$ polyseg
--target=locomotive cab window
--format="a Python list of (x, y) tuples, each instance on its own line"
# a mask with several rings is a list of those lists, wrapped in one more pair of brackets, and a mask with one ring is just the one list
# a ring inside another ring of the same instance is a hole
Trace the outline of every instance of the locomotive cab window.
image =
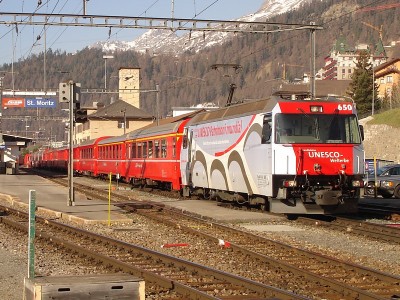
[(300, 114), (277, 114), (275, 118), (275, 139), (276, 143), (289, 143), (293, 144), (300, 143), (330, 143), (353, 144), (361, 144), (361, 137), (357, 120), (355, 115), (341, 115), (337, 112), (332, 114), (310, 114), (300, 111)]
[(187, 149), (188, 145), (188, 128), (184, 128), (183, 136), (183, 140), (182, 143), (183, 149)]
[(269, 115), (267, 116), (268, 115), (264, 116), (262, 132), (261, 142), (262, 144), (266, 144), (271, 143), (272, 124), (272, 116)]

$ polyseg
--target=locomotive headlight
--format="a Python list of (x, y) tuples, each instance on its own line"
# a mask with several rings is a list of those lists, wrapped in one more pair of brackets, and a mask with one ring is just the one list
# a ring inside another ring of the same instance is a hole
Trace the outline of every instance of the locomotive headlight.
[(352, 182), (352, 186), (355, 187), (364, 187), (364, 181), (362, 180), (353, 180)]
[(321, 106), (311, 105), (310, 108), (310, 112), (315, 113), (322, 113), (323, 111), (323, 107)]
[(294, 180), (284, 180), (283, 183), (283, 187), (295, 187), (297, 186), (297, 182)]
[(394, 187), (394, 185), (392, 181), (381, 181), (381, 186), (386, 188), (390, 188)]

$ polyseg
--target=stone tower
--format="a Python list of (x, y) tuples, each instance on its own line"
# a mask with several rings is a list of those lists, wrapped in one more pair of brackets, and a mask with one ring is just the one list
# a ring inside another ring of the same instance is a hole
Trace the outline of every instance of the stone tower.
[(140, 68), (123, 68), (123, 67), (119, 69), (119, 99), (124, 101), (130, 104), (135, 107), (140, 108), (140, 83), (139, 78), (140, 72)]

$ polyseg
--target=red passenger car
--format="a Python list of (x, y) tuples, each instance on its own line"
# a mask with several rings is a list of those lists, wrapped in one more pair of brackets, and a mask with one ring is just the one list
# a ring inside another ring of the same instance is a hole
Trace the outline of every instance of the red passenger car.
[(80, 174), (90, 176), (98, 176), (98, 143), (103, 140), (110, 137), (106, 136), (84, 142), (74, 148), (74, 171)]
[(69, 149), (67, 148), (59, 148), (55, 149), (52, 149), (52, 159), (53, 159), (51, 168), (61, 170), (66, 170), (68, 169)]
[(180, 151), (182, 143), (182, 137), (183, 129), (188, 120), (182, 120), (180, 121), (159, 126), (153, 126), (142, 129), (136, 130), (124, 136), (108, 138), (99, 142), (99, 150), (98, 165), (99, 173), (106, 175), (111, 173), (113, 176), (117, 176), (127, 182), (131, 182), (136, 185), (145, 186), (156, 186), (168, 189), (180, 190), (181, 184), (179, 164)]

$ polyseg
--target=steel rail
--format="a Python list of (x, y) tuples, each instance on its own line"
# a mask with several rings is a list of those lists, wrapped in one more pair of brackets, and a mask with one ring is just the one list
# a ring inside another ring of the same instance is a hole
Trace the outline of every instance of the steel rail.
[[(319, 275), (318, 272), (310, 271), (306, 268), (297, 267), (295, 263), (289, 263), (284, 259), (276, 259), (267, 255), (259, 253), (255, 248), (263, 248), (257, 246), (264, 244), (271, 243), (271, 240), (264, 238), (248, 232), (243, 231), (210, 221), (207, 221), (210, 229), (214, 230), (218, 228), (231, 233), (230, 242), (230, 247), (235, 250), (256, 258), (263, 262), (276, 266), (292, 273), (323, 284), (328, 286), (337, 292), (355, 299), (385, 299), (381, 295), (372, 293), (360, 288), (355, 285), (351, 286), (347, 283), (340, 282), (340, 281)], [(320, 261), (321, 265), (328, 263), (332, 265), (347, 267), (354, 270), (367, 274), (378, 277), (387, 283), (396, 286), (400, 283), (400, 277), (393, 276), (385, 273), (356, 265), (305, 250), (300, 249), (289, 246), (276, 241), (272, 241), (276, 246), (280, 248), (282, 253), (288, 253), (289, 251), (298, 253), (298, 256), (306, 258), (310, 266), (313, 264), (313, 260)], [(136, 213), (159, 222), (162, 222), (171, 226), (179, 226), (179, 230), (183, 230), (195, 235), (201, 236), (213, 242), (218, 242), (218, 238), (213, 235), (207, 234), (198, 229), (195, 229), (184, 225), (177, 220), (182, 218), (161, 219), (161, 213), (154, 214), (152, 213), (146, 213), (146, 210), (137, 210)], [(246, 245), (235, 244), (238, 240), (237, 236), (242, 234), (247, 241)], [(189, 215), (190, 218), (197, 219), (203, 223), (205, 221)], [(204, 226), (199, 228), (204, 229)], [(391, 287), (387, 286), (388, 290)]]
[(335, 217), (335, 220), (331, 221), (317, 220), (310, 218), (304, 217), (300, 217), (296, 221), (309, 225), (322, 227), (344, 232), (355, 234), (366, 237), (384, 241), (396, 243), (400, 243), (400, 230), (397, 228), (390, 227), (380, 224), (376, 224), (358, 220), (354, 220), (346, 218), (340, 217)]
[[(400, 282), (400, 277), (388, 274), (364, 267), (321, 255), (318, 258), (316, 254), (306, 250), (296, 249), (290, 246), (251, 234), (244, 232), (240, 233), (239, 230), (214, 222), (210, 220), (206, 223), (212, 223), (212, 229), (220, 228), (226, 231), (230, 231), (231, 238), (231, 242), (236, 249), (240, 250), (239, 245), (233, 243), (240, 238), (234, 237), (241, 235), (245, 236), (248, 242), (246, 247), (250, 247), (256, 245), (257, 243), (266, 245), (272, 243), (281, 248), (281, 253), (293, 253), (294, 250), (300, 253), (296, 256), (302, 256), (310, 262), (309, 267), (312, 261), (320, 261), (321, 265), (329, 265), (332, 270), (346, 265), (348, 269), (359, 273), (367, 277), (372, 276), (387, 284), (387, 289), (395, 294), (399, 293), (398, 286)], [(371, 289), (371, 286), (361, 284), (362, 288), (354, 287), (352, 293), (357, 294), (360, 299), (383, 299), (376, 293), (371, 294), (365, 290)], [(334, 281), (328, 278), (329, 274), (322, 279), (335, 290), (338, 291), (345, 288), (349, 291), (345, 286), (350, 284), (342, 283), (335, 279)], [(282, 268), (288, 270), (293, 270), (294, 263), (290, 262), (287, 265), (282, 262), (289, 259), (283, 257), (276, 260), (275, 263), (282, 264)], [(183, 230), (182, 218), (171, 217), (170, 225), (176, 226), (178, 224)], [(305, 277), (317, 280), (319, 275), (316, 269), (309, 272), (305, 272)], [(102, 197), (94, 188), (90, 187), (91, 191), (89, 193), (94, 197)], [(162, 209), (165, 211), (172, 211), (176, 213), (182, 213), (181, 211), (163, 206)], [(186, 214), (188, 218), (196, 219), (204, 224), (205, 220), (194, 216)], [(81, 185), (79, 189), (84, 193), (88, 193), (86, 185)], [(273, 258), (265, 256), (259, 256), (265, 261), (269, 260), (273, 263)], [(115, 196), (126, 200), (126, 197), (115, 194)], [(125, 206), (129, 207), (129, 203), (122, 203), (121, 207)], [(153, 203), (154, 207), (158, 207), (158, 203)], [(133, 209), (140, 214), (140, 209)], [(244, 249), (242, 252), (248, 251), (245, 247), (241, 247)], [(209, 238), (215, 240), (216, 233), (214, 236)], [(137, 204), (133, 206), (140, 208), (140, 205)], [(197, 235), (204, 234), (196, 231)], [(299, 267), (304, 270), (306, 266)], [(380, 293), (382, 294), (382, 288)]]
[[(193, 274), (199, 274), (199, 276), (208, 276), (220, 281), (219, 284), (225, 284), (228, 290), (230, 286), (239, 286), (252, 291), (263, 297), (267, 296), (278, 297), (281, 299), (306, 299), (305, 297), (235, 275), (203, 266), (195, 263), (171, 256), (142, 247), (130, 244), (104, 236), (51, 220), (36, 216), (36, 221), (46, 226), (46, 231), (50, 226), (56, 229), (56, 233), (49, 234), (42, 230), (38, 230), (36, 236), (47, 241), (54, 243), (79, 254), (91, 258), (115, 269), (134, 274), (143, 278), (148, 281), (176, 292), (184, 296), (190, 296), (190, 299), (222, 299), (213, 296), (201, 291), (202, 286), (198, 280), (199, 288), (197, 289), (189, 285), (158, 274), (116, 259), (70, 242), (55, 235), (62, 231), (74, 236), (88, 239), (93, 243), (100, 245), (106, 245), (114, 249), (111, 253), (115, 254), (115, 248), (119, 251), (123, 249), (132, 255), (137, 253), (148, 258), (151, 257), (159, 263), (170, 266), (172, 265), (179, 269), (183, 268), (190, 271)], [(13, 221), (4, 216), (0, 218), (0, 222), (22, 231), (27, 232), (27, 222)], [(3, 210), (16, 215), (21, 218), (27, 219), (27, 213), (9, 208), (3, 206)], [(238, 299), (247, 299), (244, 297)]]

